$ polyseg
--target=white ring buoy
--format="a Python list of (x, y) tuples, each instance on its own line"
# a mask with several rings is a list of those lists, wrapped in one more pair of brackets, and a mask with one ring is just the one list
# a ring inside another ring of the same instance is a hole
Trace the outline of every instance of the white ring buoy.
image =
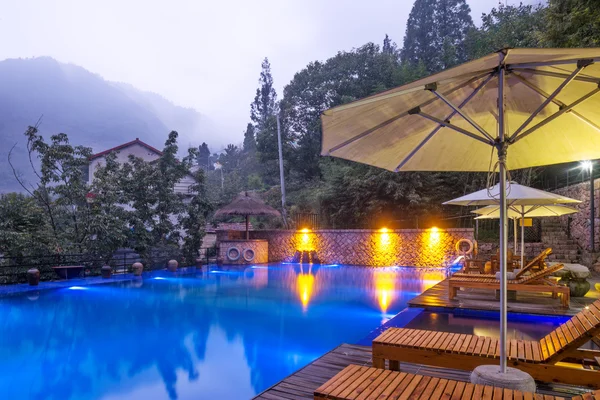
[[(466, 255), (471, 254), (474, 248), (473, 242), (471, 240), (463, 238), (458, 240), (455, 247), (457, 252)], [(462, 243), (467, 243), (469, 247), (467, 251), (465, 251), (461, 250), (461, 244), (464, 244)]]
[(255, 251), (249, 248), (243, 251), (243, 257), (245, 261), (249, 262), (253, 261), (255, 257)]
[[(241, 254), (240, 250), (236, 247), (230, 247), (227, 251), (226, 256), (227, 254), (227, 258), (231, 261), (236, 261), (240, 258)], [(234, 251), (234, 255), (230, 254)]]

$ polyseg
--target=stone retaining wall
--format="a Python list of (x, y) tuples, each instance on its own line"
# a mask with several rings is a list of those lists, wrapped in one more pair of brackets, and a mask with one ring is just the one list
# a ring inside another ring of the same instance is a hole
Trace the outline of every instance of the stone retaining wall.
[(447, 266), (456, 258), (455, 243), (462, 238), (473, 240), (473, 229), (449, 229), (445, 230), (429, 229), (407, 229), (403, 230), (391, 230), (384, 232), (377, 230), (323, 230), (302, 232), (281, 230), (275, 231), (251, 231), (251, 239), (265, 239), (269, 241), (269, 262), (290, 261), (297, 250), (315, 250), (323, 263), (374, 266), (407, 266), (428, 267)]

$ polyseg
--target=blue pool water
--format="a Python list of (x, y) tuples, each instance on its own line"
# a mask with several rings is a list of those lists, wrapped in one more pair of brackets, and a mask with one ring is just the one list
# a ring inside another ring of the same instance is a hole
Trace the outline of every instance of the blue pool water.
[[(243, 269), (226, 268), (207, 270), (184, 276), (166, 275), (137, 281), (58, 289), (4, 297), (0, 301), (0, 397), (8, 399), (104, 399), (109, 400), (222, 398), (227, 399), (248, 399), (340, 344), (357, 342), (406, 307), (408, 300), (446, 277), (445, 270), (422, 270), (406, 268), (387, 268), (377, 269), (341, 266), (270, 265)], [(413, 327), (434, 326), (437, 318), (451, 324), (447, 316), (424, 313), (411, 321)], [(452, 321), (463, 329), (468, 325), (465, 318)], [(476, 329), (494, 329), (494, 323)]]

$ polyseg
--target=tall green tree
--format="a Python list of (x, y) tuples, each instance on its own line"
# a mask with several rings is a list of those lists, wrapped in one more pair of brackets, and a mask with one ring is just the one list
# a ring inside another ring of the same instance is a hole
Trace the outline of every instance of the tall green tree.
[(244, 133), (243, 150), (246, 153), (252, 153), (256, 151), (256, 145), (255, 130), (254, 126), (250, 123), (248, 123), (246, 129)]
[(401, 55), (404, 62), (414, 65), (423, 63), (428, 72), (436, 72), (463, 62), (467, 60), (467, 51), (464, 40), (470, 29), (474, 26), (470, 13), (470, 8), (465, 0), (416, 0), (409, 16)]
[(273, 86), (273, 81), (270, 63), (266, 57), (261, 64), (261, 71), (259, 81), (259, 87), (257, 88), (254, 100), (251, 104), (251, 119), (258, 131), (262, 131), (266, 128), (269, 119), (278, 113), (277, 97), (276, 92)]
[(489, 12), (483, 14), (480, 28), (472, 28), (467, 37), (467, 51), (471, 59), (477, 58), (506, 47), (539, 47), (543, 45), (543, 33), (546, 22), (545, 18), (546, 10), (542, 5), (526, 5), (522, 4), (516, 5), (500, 5)]
[(205, 170), (210, 170), (213, 168), (211, 160), (211, 153), (207, 145), (204, 141), (199, 147), (198, 149), (197, 162), (199, 166)]
[(194, 194), (186, 208), (185, 213), (181, 214), (179, 218), (179, 222), (185, 235), (184, 236), (182, 250), (187, 264), (192, 264), (199, 255), (198, 252), (202, 243), (205, 233), (207, 218), (213, 207), (212, 203), (209, 200), (204, 170), (199, 168), (191, 173), (194, 182), (190, 187), (190, 191)]
[(600, 5), (597, 0), (549, 0), (547, 9), (546, 24), (544, 32), (544, 37), (549, 47), (596, 47), (600, 46)]

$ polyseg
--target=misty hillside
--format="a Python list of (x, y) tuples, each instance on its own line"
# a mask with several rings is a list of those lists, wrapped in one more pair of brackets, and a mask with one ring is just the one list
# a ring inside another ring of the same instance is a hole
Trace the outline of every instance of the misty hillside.
[(31, 169), (28, 163), (23, 133), (28, 125), (33, 125), (43, 115), (39, 131), (47, 140), (53, 134), (61, 132), (67, 133), (72, 144), (79, 144), (91, 147), (96, 152), (138, 138), (161, 149), (169, 131), (176, 130), (180, 133), (180, 143), (183, 147), (192, 141), (196, 143), (208, 134), (208, 122), (195, 110), (176, 106), (157, 94), (139, 91), (130, 85), (106, 81), (100, 76), (74, 65), (60, 63), (48, 56), (30, 59), (10, 59), (0, 62), (0, 192), (20, 189), (7, 162), (8, 151), (17, 142), (13, 155), (13, 160), (19, 172), (26, 177), (31, 177)]

